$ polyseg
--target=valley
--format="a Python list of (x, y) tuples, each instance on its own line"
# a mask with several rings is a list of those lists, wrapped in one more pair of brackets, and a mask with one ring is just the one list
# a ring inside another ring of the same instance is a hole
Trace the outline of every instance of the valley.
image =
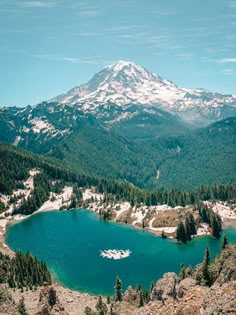
[[(0, 109), (0, 251), (14, 259), (16, 250), (28, 252), (45, 261), (53, 277), (53, 285), (70, 314), (84, 314), (86, 306), (94, 309), (100, 301), (96, 295), (112, 295), (117, 274), (122, 280), (124, 301), (120, 304), (113, 301), (110, 307), (123, 314), (139, 314), (138, 305), (142, 314), (143, 305), (152, 303), (156, 305), (153, 288), (149, 290), (152, 280), (166, 281), (166, 272), (182, 273), (182, 263), (197, 269), (186, 278), (198, 286), (198, 265), (202, 260), (206, 246), (210, 249), (212, 257), (219, 253), (222, 241), (235, 242), (236, 202), (236, 167), (235, 163), (236, 149), (235, 143), (236, 127), (235, 97), (207, 91), (202, 89), (190, 90), (182, 88), (131, 62), (118, 61), (100, 71), (85, 85), (72, 89), (68, 93), (36, 105), (23, 108), (12, 107)], [(38, 293), (27, 293), (22, 288), (28, 310), (34, 314), (41, 303), (37, 301)], [(20, 301), (20, 292), (9, 289), (15, 300)], [(55, 307), (63, 314), (63, 306), (57, 301)], [(44, 295), (50, 294), (50, 289), (40, 286)], [(200, 290), (207, 290), (204, 283), (200, 281)], [(168, 283), (181, 280), (171, 276)], [(162, 302), (165, 308), (165, 298), (160, 297)], [(79, 311), (75, 307), (79, 303)]]

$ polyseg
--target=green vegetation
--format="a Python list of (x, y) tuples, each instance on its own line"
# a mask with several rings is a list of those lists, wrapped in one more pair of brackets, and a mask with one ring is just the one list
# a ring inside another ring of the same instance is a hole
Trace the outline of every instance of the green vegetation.
[(222, 242), (222, 250), (224, 250), (228, 244), (228, 240), (226, 235), (225, 234)]
[(199, 216), (200, 216), (202, 222), (208, 223), (211, 228), (211, 233), (213, 237), (219, 238), (221, 233), (222, 227), (222, 221), (219, 215), (213, 212), (213, 210), (208, 207), (208, 206), (201, 203), (197, 205), (196, 208), (199, 212)]
[(118, 276), (116, 277), (115, 288), (114, 286), (115, 290), (115, 301), (122, 301), (122, 283)]
[[(173, 207), (179, 205), (184, 206), (188, 204), (193, 204), (198, 203), (202, 200), (218, 200), (234, 202), (236, 197), (236, 186), (232, 185), (216, 185), (208, 187), (201, 186), (200, 188), (194, 191), (184, 192), (176, 190), (172, 190), (168, 191), (163, 189), (153, 192), (142, 190), (125, 181), (111, 180), (76, 173), (54, 161), (48, 160), (8, 145), (0, 145), (0, 193), (10, 193), (19, 187), (24, 188), (23, 181), (28, 178), (30, 169), (37, 168), (41, 172), (34, 177), (34, 192), (28, 200), (23, 201), (23, 204), (17, 209), (15, 209), (15, 213), (19, 213), (30, 214), (40, 207), (45, 200), (47, 200), (50, 191), (58, 192), (67, 183), (74, 187), (74, 194), (69, 209), (80, 205), (81, 199), (81, 192), (78, 188), (86, 188), (95, 187), (96, 192), (105, 194), (105, 202), (129, 201), (132, 205), (137, 205), (144, 204), (148, 206), (162, 204), (167, 204)], [(211, 212), (205, 221), (204, 209), (202, 216), (204, 222), (209, 223), (214, 231), (214, 236), (217, 237), (220, 226), (220, 222), (217, 216), (214, 217)], [(193, 232), (193, 218), (189, 217), (189, 227)], [(105, 219), (109, 219), (110, 213), (104, 213)], [(56, 181), (55, 185), (51, 184)]]
[(22, 296), (18, 304), (18, 308), (17, 306), (19, 314), (24, 315), (28, 315), (28, 313), (26, 309), (24, 301), (24, 297)]
[(178, 227), (177, 225), (176, 238), (177, 240), (182, 242), (185, 243), (187, 242), (187, 240), (185, 228), (183, 222), (181, 222), (183, 221), (179, 222)]
[(3, 255), (0, 251), (0, 283), (8, 283), (9, 287), (14, 288), (20, 288), (23, 290), (24, 287), (31, 289), (34, 287), (41, 286), (46, 283), (51, 285), (51, 276), (45, 264), (29, 253), (25, 255), (17, 251), (15, 257), (11, 258), (7, 255)]
[[(162, 188), (166, 189), (193, 190), (202, 185), (236, 184), (235, 177), (236, 167), (234, 163), (236, 151), (234, 138), (236, 128), (235, 117), (228, 118), (201, 129), (193, 130), (179, 119), (170, 114), (152, 107), (152, 113), (142, 110), (137, 106), (131, 106), (125, 111), (132, 115), (128, 118), (116, 122), (116, 118), (123, 114), (123, 109), (111, 103), (108, 109), (101, 108), (101, 117), (97, 117), (83, 113), (78, 108), (65, 105), (59, 110), (58, 104), (45, 102), (34, 108), (28, 107), (23, 111), (16, 108), (3, 109), (0, 113), (0, 141), (7, 143), (14, 143), (16, 137), (21, 137), (18, 146), (36, 153), (56, 159), (58, 164), (81, 174), (91, 175), (105, 178), (126, 180), (139, 188), (154, 191)], [(46, 132), (33, 133), (32, 124), (28, 118), (33, 119), (39, 117), (53, 125), (59, 132), (54, 136)], [(26, 126), (30, 132), (24, 132)], [(159, 177), (155, 178), (159, 170)]]
[(106, 304), (102, 301), (102, 299), (101, 294), (98, 299), (98, 301), (96, 305), (96, 308), (98, 315), (106, 315), (108, 313), (108, 309)]

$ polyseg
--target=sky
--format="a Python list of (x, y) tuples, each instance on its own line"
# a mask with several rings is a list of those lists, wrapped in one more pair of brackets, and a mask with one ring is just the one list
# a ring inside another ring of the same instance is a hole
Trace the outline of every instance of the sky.
[(15, 106), (19, 107), (33, 105), (56, 96), (69, 90), (74, 87), (87, 82), (93, 75), (105, 66), (120, 60), (133, 61), (182, 87), (191, 88), (205, 88), (210, 90), (228, 94), (236, 94), (236, 0), (55, 0), (29, 1), (25, 0), (0, 0), (0, 106)]

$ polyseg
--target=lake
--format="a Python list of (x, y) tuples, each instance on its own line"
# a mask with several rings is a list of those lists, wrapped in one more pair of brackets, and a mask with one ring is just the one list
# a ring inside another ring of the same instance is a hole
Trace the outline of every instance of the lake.
[[(135, 286), (139, 284), (144, 288), (148, 289), (151, 281), (155, 281), (165, 273), (171, 271), (178, 272), (181, 263), (194, 266), (202, 261), (206, 245), (210, 247), (211, 258), (220, 251), (221, 241), (206, 237), (195, 239), (186, 245), (177, 243), (173, 240), (163, 239), (150, 233), (135, 229), (130, 226), (99, 220), (94, 212), (85, 210), (75, 210), (71, 211), (55, 211), (39, 213), (8, 227), (6, 241), (11, 249), (26, 252), (30, 251), (34, 255), (45, 262), (60, 283), (69, 288), (94, 294), (113, 294), (115, 279), (117, 275), (122, 279), (123, 292), (130, 285)], [(101, 251), (110, 249), (123, 250), (131, 250), (130, 256), (123, 259), (110, 259), (101, 256)], [(230, 242), (236, 240), (236, 228), (228, 227), (225, 231)]]

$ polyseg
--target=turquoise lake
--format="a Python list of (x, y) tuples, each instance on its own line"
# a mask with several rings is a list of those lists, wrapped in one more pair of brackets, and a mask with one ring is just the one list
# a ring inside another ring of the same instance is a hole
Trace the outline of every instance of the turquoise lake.
[[(130, 285), (140, 284), (144, 288), (149, 288), (151, 281), (155, 281), (168, 271), (179, 272), (180, 263), (193, 266), (202, 261), (206, 245), (210, 247), (211, 258), (220, 251), (221, 241), (206, 237), (195, 239), (186, 245), (178, 244), (170, 240), (165, 240), (149, 233), (138, 230), (128, 226), (110, 222), (100, 221), (93, 212), (85, 210), (75, 210), (71, 211), (56, 211), (39, 213), (8, 227), (6, 241), (10, 248), (24, 252), (29, 251), (40, 259), (45, 261), (58, 280), (66, 287), (95, 294), (112, 294), (116, 275), (121, 278), (124, 290)], [(131, 250), (132, 254), (127, 258), (116, 260), (100, 257), (100, 251), (108, 249)], [(236, 230), (229, 227), (224, 231), (230, 241), (236, 241)]]

